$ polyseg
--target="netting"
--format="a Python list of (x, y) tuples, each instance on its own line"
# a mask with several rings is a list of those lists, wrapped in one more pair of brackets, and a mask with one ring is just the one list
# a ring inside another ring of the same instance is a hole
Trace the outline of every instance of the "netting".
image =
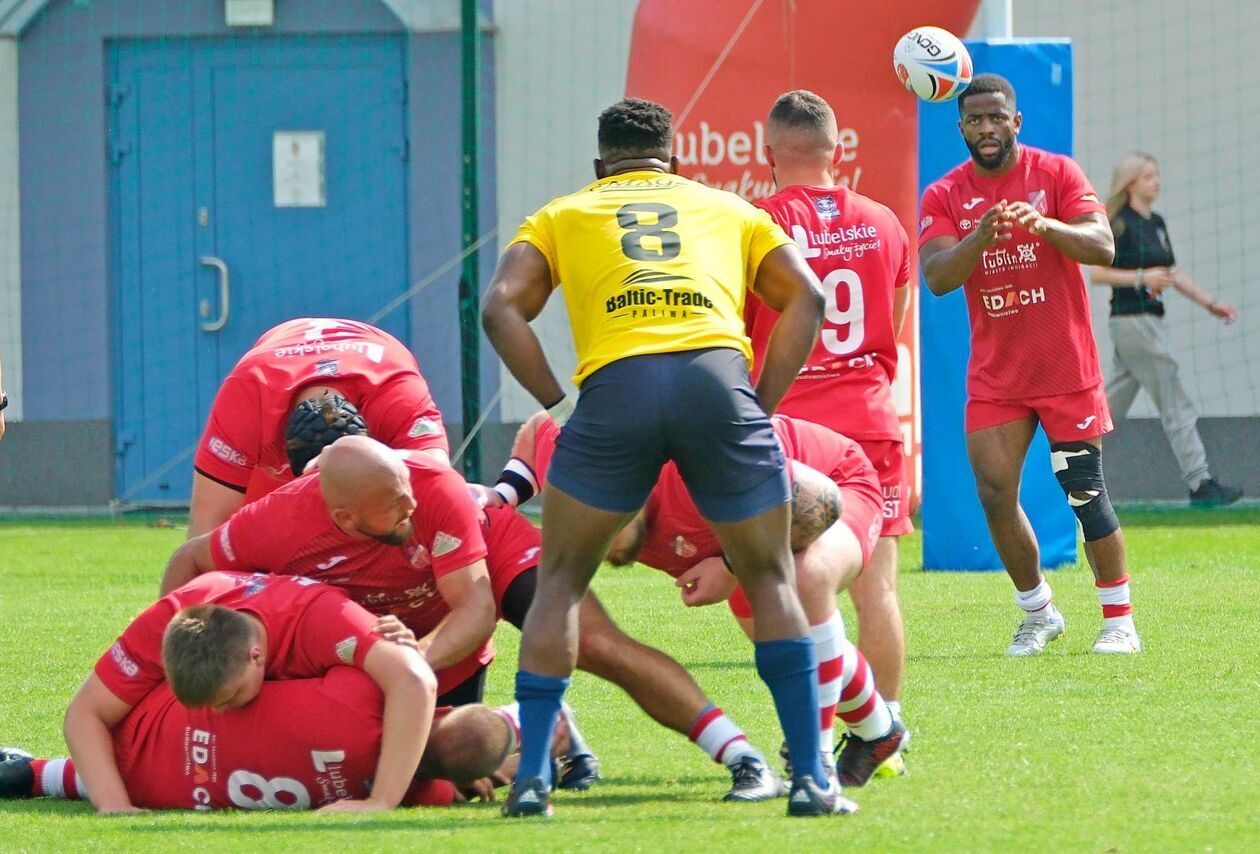
[[(0, 2), (0, 142), (0, 360), (11, 405), (9, 438), (0, 446), (0, 506), (185, 499), (191, 452), (216, 384), (249, 342), (272, 323), (295, 315), (351, 315), (380, 324), (410, 343), (449, 422), (462, 418), (457, 291), (461, 267), (458, 4), (418, 2), (278, 2), (271, 27), (228, 27), (222, 2), (165, 3), (160, 0), (54, 0), (48, 3)], [(1260, 24), (1241, 0), (1091, 3), (1023, 0), (1013, 8), (1016, 36), (1069, 36), (1075, 44), (1076, 157), (1101, 190), (1119, 154), (1138, 147), (1159, 158), (1165, 190), (1155, 207), (1166, 217), (1180, 265), (1218, 299), (1240, 309), (1239, 322), (1228, 328), (1179, 295), (1169, 295), (1167, 323), (1183, 380), (1202, 416), (1233, 419), (1254, 438), (1260, 403), (1255, 362), (1260, 309), (1249, 286), (1260, 152), (1251, 142), (1260, 122), (1254, 52)], [(481, 224), (476, 236), (483, 287), (498, 253), (527, 213), (590, 179), (595, 115), (625, 93), (636, 0), (535, 0), (481, 5), (489, 25), (482, 59)], [(681, 106), (719, 95), (735, 104), (749, 95), (720, 85), (723, 48), (761, 39), (769, 15), (794, 39), (792, 20), (807, 4), (778, 0), (741, 0), (724, 8), (723, 32), (676, 32), (680, 51), (695, 37), (715, 45), (713, 74), (697, 76)], [(537, 407), (483, 346), (477, 426), (487, 439), (485, 468), (495, 467), (512, 427)], [(291, 193), (324, 191), (325, 198), (277, 200), (277, 132), (291, 145), (323, 130), (325, 151), (313, 161), (290, 157)], [(558, 374), (567, 375), (574, 357), (561, 301), (555, 298), (536, 326)], [(221, 314), (220, 280), (206, 256), (223, 257), (232, 275), (232, 337), (207, 350), (201, 326)], [(258, 204), (266, 215), (235, 220), (237, 244), (246, 258), (225, 258), (213, 239), (225, 206)], [(1105, 290), (1094, 288), (1096, 325), (1104, 366), (1110, 362)], [(811, 57), (794, 58), (782, 86), (807, 85)], [(766, 185), (768, 173), (750, 153), (749, 180)], [(316, 93), (304, 115), (292, 93)], [(299, 68), (332, 68), (327, 77), (302, 77)], [(174, 331), (167, 313), (178, 313), (190, 330)], [(1129, 415), (1155, 414), (1143, 396)], [(349, 187), (367, 197), (348, 211)], [(231, 63), (253, 76), (231, 81)], [(457, 448), (469, 432), (453, 422)], [(318, 236), (317, 252), (299, 239)]]

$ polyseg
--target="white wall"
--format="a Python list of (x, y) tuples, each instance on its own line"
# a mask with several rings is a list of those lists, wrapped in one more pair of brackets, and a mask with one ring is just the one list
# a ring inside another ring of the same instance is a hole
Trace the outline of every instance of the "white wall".
[[(1212, 293), (1241, 310), (1240, 322), (1228, 328), (1179, 295), (1169, 296), (1167, 321), (1186, 386), (1205, 416), (1252, 416), (1260, 414), (1260, 224), (1260, 54), (1260, 17), (1250, 0), (1018, 0), (1014, 4), (1014, 36), (1068, 36), (1074, 43), (1076, 157), (1101, 193), (1107, 193), (1114, 160), (1134, 147), (1152, 153), (1160, 162), (1164, 190), (1155, 208), (1165, 216), (1179, 264)], [(1110, 375), (1111, 349), (1107, 326), (1107, 290), (1094, 287), (1094, 317), (1105, 371)], [(1132, 415), (1154, 415), (1144, 394)]]
[[(631, 30), (637, 0), (513, 0), (496, 4), (495, 17), (499, 33), (496, 43), (498, 196), (499, 249), (514, 235), (523, 218), (556, 196), (572, 192), (594, 179), (591, 162), (596, 155), (597, 113), (624, 96)], [(567, 383), (575, 362), (572, 341), (560, 294), (555, 294), (543, 315), (534, 324), (553, 366)], [(524, 420), (539, 406), (501, 367), (503, 379), (502, 420), (508, 422)]]
[(13, 37), (0, 36), (0, 364), (2, 368), (4, 389), (10, 397), (11, 404), (4, 412), (5, 420), (21, 420), (22, 404), (21, 291), (20, 268), (17, 98), (17, 42)]

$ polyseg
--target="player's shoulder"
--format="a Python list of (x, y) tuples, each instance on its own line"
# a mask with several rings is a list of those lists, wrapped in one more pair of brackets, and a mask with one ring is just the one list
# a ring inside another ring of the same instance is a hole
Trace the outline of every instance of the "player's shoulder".
[(1039, 171), (1057, 178), (1067, 175), (1081, 174), (1081, 169), (1074, 159), (1068, 155), (1050, 151), (1030, 146), (1021, 146), (1025, 159), (1026, 167), (1030, 173)]
[(970, 159), (962, 162), (940, 177), (929, 184), (924, 193), (925, 197), (934, 194), (938, 194), (942, 196), (948, 196), (969, 182), (974, 175), (974, 169)]

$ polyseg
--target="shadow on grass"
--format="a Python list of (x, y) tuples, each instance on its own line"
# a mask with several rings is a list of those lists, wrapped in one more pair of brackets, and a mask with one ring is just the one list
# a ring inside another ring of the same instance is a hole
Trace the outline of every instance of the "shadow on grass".
[(1218, 508), (1190, 508), (1182, 506), (1145, 505), (1137, 504), (1123, 504), (1116, 508), (1121, 524), (1126, 527), (1205, 527), (1250, 526), (1260, 525), (1260, 504), (1249, 502), (1242, 504)]

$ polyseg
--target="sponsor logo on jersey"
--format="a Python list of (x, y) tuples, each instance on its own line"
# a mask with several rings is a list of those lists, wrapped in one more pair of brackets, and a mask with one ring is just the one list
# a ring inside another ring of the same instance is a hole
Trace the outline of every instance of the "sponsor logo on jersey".
[(425, 416), (421, 416), (412, 424), (408, 432), (408, 437), (412, 439), (427, 435), (434, 435), (440, 433), (440, 428), (435, 424), (433, 420)]
[(1086, 430), (1096, 419), (1096, 415), (1090, 415), (1081, 422), (1075, 425), (1079, 430)]
[(821, 217), (826, 218), (832, 218), (839, 214), (838, 207), (833, 196), (828, 195), (813, 197), (813, 203), (816, 210)]
[(1040, 189), (1028, 194), (1028, 203), (1036, 210), (1044, 215), (1048, 214), (1047, 195), (1046, 190)]
[(249, 598), (261, 592), (267, 587), (268, 581), (268, 576), (263, 574), (255, 573), (248, 578), (245, 582), (244, 598)]
[(518, 562), (518, 565), (524, 566), (536, 563), (540, 551), (540, 547), (530, 547), (524, 554)]
[(411, 609), (418, 609), (425, 606), (436, 597), (437, 592), (432, 583), (427, 581), (422, 584), (404, 591), (404, 595), (408, 600), (407, 607)]
[(646, 317), (667, 317), (671, 318), (688, 317), (694, 309), (714, 309), (713, 301), (696, 289), (672, 286), (654, 287), (649, 286), (675, 281), (690, 281), (689, 277), (639, 268), (622, 280), (628, 287), (615, 296), (608, 298), (605, 302), (606, 314), (633, 318)]
[(981, 302), (990, 317), (1003, 317), (1018, 313), (1020, 307), (1035, 305), (1046, 302), (1046, 292), (1045, 287), (1017, 290), (1013, 287), (1009, 287), (1002, 292), (981, 294)]
[(1036, 243), (1022, 243), (1012, 247), (1000, 246), (994, 247), (984, 251), (981, 257), (982, 268), (985, 273), (1004, 273), (1016, 270), (1023, 270), (1035, 268), (1038, 261)]
[(139, 670), (138, 666), (130, 656), (122, 645), (121, 641), (117, 641), (109, 648), (109, 654), (114, 663), (123, 674), (128, 677), (134, 677), (138, 674)]
[(288, 358), (312, 355), (317, 356), (327, 354), (353, 352), (364, 356), (376, 365), (382, 362), (385, 350), (383, 345), (364, 341), (325, 341), (321, 339), (305, 343), (278, 348), (271, 352), (277, 358)]
[(316, 375), (321, 376), (337, 376), (339, 373), (339, 360), (335, 359), (328, 359), (317, 362), (315, 368)]
[(428, 549), (422, 544), (417, 543), (407, 547), (406, 551), (409, 563), (413, 566), (418, 567), (426, 565), (430, 562)]
[(822, 232), (808, 231), (797, 223), (791, 226), (792, 237), (806, 259), (821, 257), (838, 258), (846, 262), (863, 256), (867, 251), (879, 251), (883, 243), (876, 226), (860, 223)]
[(213, 455), (230, 464), (242, 467), (247, 467), (248, 462), (244, 455), (217, 436), (212, 436), (208, 443), (208, 448)]
[(930, 215), (926, 215), (921, 218), (919, 222), (919, 235), (923, 234), (934, 222), (934, 217)]
[(335, 652), (339, 660), (343, 661), (346, 665), (353, 665), (358, 641), (356, 637), (351, 636), (338, 641), (335, 645)]
[(232, 546), (230, 536), (230, 520), (229, 523), (225, 524), (220, 531), (219, 538), (219, 542), (220, 548), (228, 561), (234, 563), (237, 559)]
[(677, 556), (685, 558), (690, 558), (695, 556), (697, 552), (697, 547), (681, 535), (677, 535), (671, 543), (671, 549)]
[(434, 539), (432, 547), (432, 555), (435, 557), (440, 557), (450, 553), (462, 546), (462, 540), (445, 532), (439, 531)]
[(329, 570), (338, 564), (348, 560), (347, 556), (341, 555), (335, 555), (324, 562), (315, 564), (319, 570)]
[(984, 201), (984, 197), (973, 197), (970, 201), (961, 205), (963, 209), (969, 211), (975, 208), (979, 204)]
[(191, 777), (195, 786), (191, 793), (193, 809), (203, 811), (211, 809), (211, 795), (205, 784), (217, 779), (216, 752), (214, 748), (215, 735), (207, 730), (187, 728), (185, 738), (185, 775)]

